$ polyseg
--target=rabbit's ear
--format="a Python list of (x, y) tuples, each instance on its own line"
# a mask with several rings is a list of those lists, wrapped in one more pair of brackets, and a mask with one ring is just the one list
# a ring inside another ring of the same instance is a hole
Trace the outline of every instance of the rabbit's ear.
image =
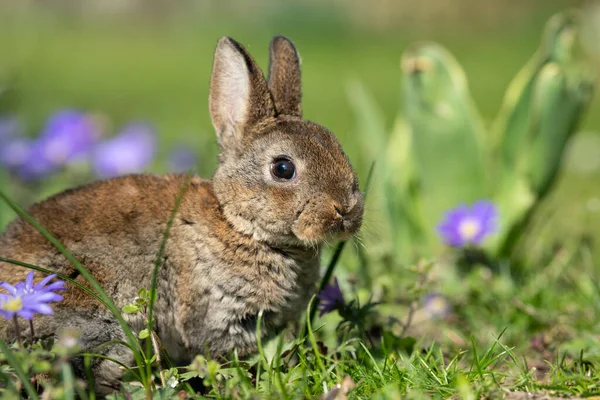
[(212, 122), (217, 134), (222, 151), (238, 149), (243, 136), (249, 132), (252, 126), (264, 119), (276, 115), (272, 99), (262, 72), (250, 55), (241, 45), (231, 38), (224, 37), (219, 40), (215, 53), (210, 87), (209, 106)]
[(278, 114), (302, 117), (301, 98), (301, 83), (300, 62), (298, 54), (294, 45), (290, 40), (282, 36), (277, 36), (271, 41), (270, 50), (270, 62), (268, 83), (269, 89), (272, 93), (275, 104), (275, 108)]

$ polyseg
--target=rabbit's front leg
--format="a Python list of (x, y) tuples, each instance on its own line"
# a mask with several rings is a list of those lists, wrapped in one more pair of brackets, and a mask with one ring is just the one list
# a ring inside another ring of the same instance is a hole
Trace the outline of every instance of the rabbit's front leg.
[[(86, 352), (101, 354), (107, 357), (107, 359), (95, 357), (92, 361), (92, 374), (95, 380), (95, 392), (99, 394), (107, 394), (119, 389), (124, 370), (112, 359), (130, 367), (133, 363), (133, 355), (130, 349), (121, 344), (105, 345), (112, 341), (126, 342), (125, 334), (116, 320), (111, 314), (99, 314), (92, 318), (86, 313), (70, 312), (67, 316), (69, 322), (65, 323), (81, 333), (81, 348)], [(73, 362), (77, 375), (84, 377), (86, 376), (82, 357), (76, 357)]]
[[(105, 310), (75, 310), (67, 308), (57, 307), (53, 316), (36, 317), (34, 321), (35, 336), (53, 335), (59, 340), (63, 340), (62, 346), (68, 346), (78, 345), (81, 353), (99, 354), (108, 358), (92, 357), (91, 372), (94, 378), (95, 392), (101, 395), (105, 395), (119, 389), (124, 370), (114, 360), (128, 366), (133, 365), (133, 355), (130, 349), (121, 344), (106, 344), (112, 341), (126, 342), (125, 334), (112, 314)], [(77, 355), (70, 360), (76, 375), (87, 380), (83, 356)], [(80, 337), (77, 342), (70, 340), (68, 334), (69, 330)], [(22, 334), (29, 335), (29, 327), (22, 329)]]

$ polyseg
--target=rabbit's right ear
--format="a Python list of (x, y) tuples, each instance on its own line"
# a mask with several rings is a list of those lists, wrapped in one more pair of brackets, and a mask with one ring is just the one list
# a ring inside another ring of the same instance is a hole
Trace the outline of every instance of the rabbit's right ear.
[(219, 40), (215, 53), (210, 87), (209, 106), (212, 121), (222, 150), (227, 151), (239, 149), (241, 139), (250, 132), (250, 128), (257, 123), (266, 118), (275, 116), (275, 111), (272, 99), (262, 72), (256, 63), (245, 49), (236, 41), (228, 37), (224, 37)]
[(285, 37), (281, 36), (277, 36), (272, 39), (270, 47), (270, 62), (268, 82), (268, 86), (273, 96), (277, 113), (283, 115), (302, 117), (301, 96), (301, 83), (300, 60), (298, 53), (293, 43)]

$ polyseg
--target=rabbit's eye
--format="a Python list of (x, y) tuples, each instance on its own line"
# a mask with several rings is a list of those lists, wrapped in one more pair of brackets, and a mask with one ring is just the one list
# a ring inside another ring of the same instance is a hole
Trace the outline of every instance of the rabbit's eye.
[(290, 180), (295, 177), (296, 171), (294, 163), (290, 160), (286, 158), (277, 158), (272, 162), (271, 167), (271, 173), (276, 179), (283, 180)]

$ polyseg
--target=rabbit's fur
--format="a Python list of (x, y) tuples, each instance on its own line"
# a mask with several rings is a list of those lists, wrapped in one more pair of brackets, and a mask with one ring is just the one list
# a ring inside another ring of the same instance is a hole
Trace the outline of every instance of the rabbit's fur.
[[(301, 99), (299, 58), (293, 44), (285, 37), (275, 37), (271, 44), (269, 79), (265, 80), (259, 67), (242, 46), (230, 38), (222, 38), (216, 48), (209, 99), (211, 116), (221, 150), (218, 168), (212, 181), (192, 177), (185, 191), (168, 239), (159, 275), (155, 328), (171, 358), (180, 363), (188, 362), (197, 354), (224, 355), (235, 347), (241, 356), (256, 350), (256, 322), (259, 311), (264, 310), (265, 336), (269, 336), (300, 316), (314, 292), (319, 273), (320, 246), (326, 239), (347, 238), (359, 230), (363, 211), (363, 201), (354, 171), (335, 137), (323, 127), (301, 119)], [(132, 302), (139, 288), (149, 288), (153, 266), (165, 228), (177, 196), (188, 177), (181, 175), (132, 175), (94, 183), (56, 195), (30, 208), (29, 213), (66, 246), (91, 272), (119, 307)], [(92, 349), (110, 340), (124, 340), (124, 334), (108, 310), (77, 288), (69, 286), (63, 302), (54, 304), (54, 315), (35, 317), (36, 334), (55, 334), (67, 326), (81, 331), (83, 348)], [(75, 268), (39, 233), (21, 218), (11, 223), (0, 239), (0, 255), (60, 272), (86, 284)], [(97, 358), (93, 366), (98, 392), (107, 392), (118, 387), (122, 372), (116, 364)], [(272, 161), (282, 156), (292, 160), (296, 167), (296, 177), (288, 181), (276, 180), (271, 174)], [(0, 281), (16, 282), (24, 279), (28, 269), (0, 262)], [(133, 359), (131, 353), (122, 346), (111, 346), (105, 353), (129, 365)], [(142, 316), (125, 315), (134, 329), (143, 329)], [(2, 320), (0, 330), (4, 337), (14, 337), (12, 325)], [(27, 335), (28, 325), (22, 324), (23, 332)]]

